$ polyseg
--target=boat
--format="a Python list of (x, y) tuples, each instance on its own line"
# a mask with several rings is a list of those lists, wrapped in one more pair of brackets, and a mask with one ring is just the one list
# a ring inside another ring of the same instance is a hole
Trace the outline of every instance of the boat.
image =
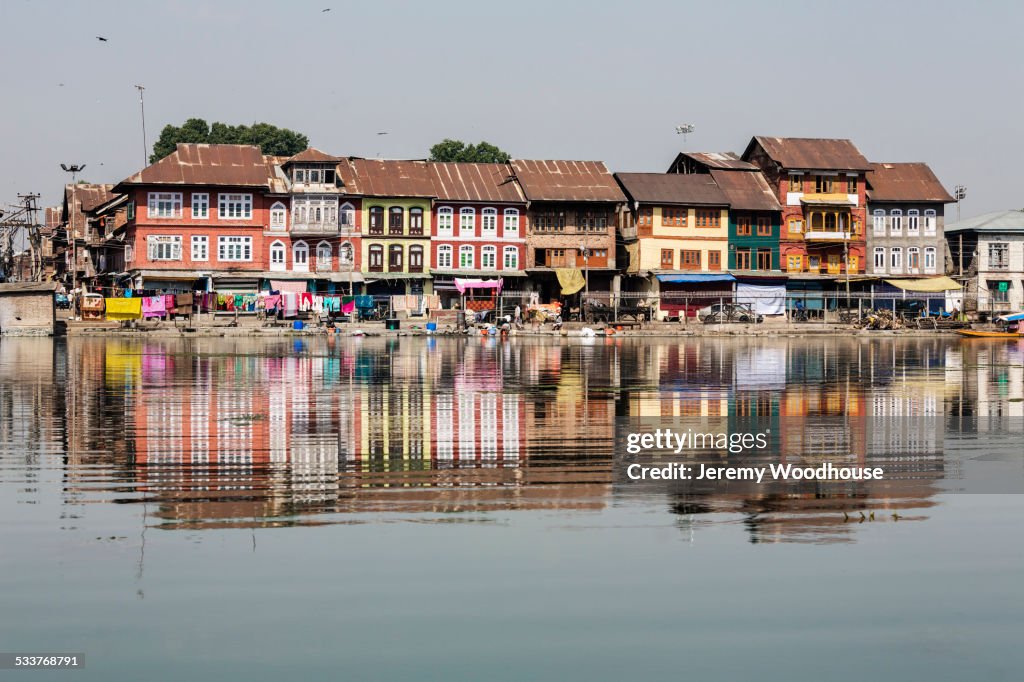
[(957, 330), (957, 333), (963, 336), (973, 338), (990, 338), (1013, 339), (1019, 339), (1024, 337), (1020, 332), (985, 331), (981, 330)]

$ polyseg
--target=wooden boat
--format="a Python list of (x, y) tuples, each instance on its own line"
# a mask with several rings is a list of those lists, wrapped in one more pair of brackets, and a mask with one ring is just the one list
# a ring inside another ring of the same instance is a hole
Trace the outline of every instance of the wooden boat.
[(1020, 339), (1024, 337), (1020, 332), (983, 331), (981, 330), (957, 330), (957, 333), (963, 336), (973, 338), (989, 338), (1012, 339)]

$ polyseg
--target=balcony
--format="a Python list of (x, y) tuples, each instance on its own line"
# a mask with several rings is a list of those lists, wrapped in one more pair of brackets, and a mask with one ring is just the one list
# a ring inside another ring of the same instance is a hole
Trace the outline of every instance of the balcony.
[(806, 241), (848, 241), (851, 237), (851, 233), (847, 231), (830, 231), (813, 230), (805, 232), (804, 236)]
[(333, 223), (293, 223), (291, 227), (291, 233), (298, 235), (329, 235), (333, 236), (338, 235), (339, 231), (338, 225)]

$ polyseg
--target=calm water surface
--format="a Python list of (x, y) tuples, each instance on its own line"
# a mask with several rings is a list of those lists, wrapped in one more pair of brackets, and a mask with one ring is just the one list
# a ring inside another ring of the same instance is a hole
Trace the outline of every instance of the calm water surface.
[[(0, 360), (0, 651), (84, 651), (88, 667), (75, 673), (0, 673), (12, 679), (473, 679), (830, 679), (1019, 679), (1024, 660), (1019, 640), (1024, 616), (1024, 495), (954, 494), (950, 484), (972, 467), (1003, 466), (1011, 477), (1024, 469), (1015, 440), (996, 436), (996, 426), (1024, 416), (1024, 345), (940, 339), (736, 339), (545, 342), (436, 338), (298, 340), (205, 339), (156, 341), (2, 339)], [(615, 424), (624, 417), (670, 415), (729, 421), (752, 415), (807, 420), (797, 439), (806, 449), (831, 436), (814, 432), (814, 419), (840, 416), (931, 417), (939, 426), (921, 442), (898, 442), (898, 479), (833, 495), (803, 487), (787, 496), (738, 487), (697, 496), (627, 481), (617, 458)]]

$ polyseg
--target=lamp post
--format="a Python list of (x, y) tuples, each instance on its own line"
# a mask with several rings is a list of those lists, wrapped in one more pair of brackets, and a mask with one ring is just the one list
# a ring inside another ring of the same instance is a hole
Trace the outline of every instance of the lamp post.
[(70, 165), (60, 164), (63, 170), (72, 174), (72, 198), (68, 216), (68, 225), (66, 229), (68, 236), (68, 241), (71, 248), (72, 293), (77, 286), (77, 267), (76, 236), (74, 226), (74, 217), (76, 208), (77, 184), (77, 174), (84, 170), (85, 164), (78, 165), (74, 164)]
[(957, 222), (959, 222), (961, 217), (960, 214), (960, 204), (961, 200), (965, 199), (967, 195), (967, 190), (966, 186), (957, 184), (954, 188), (954, 197), (956, 201), (957, 207)]

